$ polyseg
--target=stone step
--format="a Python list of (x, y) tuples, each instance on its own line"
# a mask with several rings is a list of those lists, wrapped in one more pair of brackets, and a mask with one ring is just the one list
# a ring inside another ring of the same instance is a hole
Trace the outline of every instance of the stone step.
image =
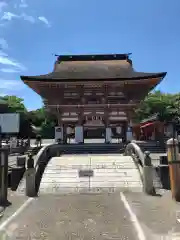
[[(128, 156), (112, 155), (106, 155), (102, 156), (96, 155), (91, 155), (64, 155), (61, 157), (55, 157), (51, 159), (46, 168), (41, 182), (40, 189), (40, 193), (61, 192), (72, 192), (76, 191), (87, 190), (102, 188), (102, 189), (115, 188), (142, 188), (142, 184), (139, 173), (134, 162), (132, 158)], [(86, 168), (94, 169), (93, 170), (94, 173), (92, 177), (79, 177), (79, 169)]]
[[(131, 175), (136, 173), (137, 169), (135, 168), (131, 169), (131, 168), (127, 169), (94, 169), (93, 171), (95, 176), (108, 176), (110, 177), (115, 175), (122, 176), (131, 176)], [(51, 178), (65, 178), (70, 176), (79, 177), (79, 173), (78, 175), (79, 170), (73, 169), (75, 170), (67, 170), (57, 171), (56, 169), (52, 170), (53, 169), (48, 169), (47, 171), (45, 170), (43, 177), (51, 176)], [(90, 169), (92, 169), (91, 167)]]

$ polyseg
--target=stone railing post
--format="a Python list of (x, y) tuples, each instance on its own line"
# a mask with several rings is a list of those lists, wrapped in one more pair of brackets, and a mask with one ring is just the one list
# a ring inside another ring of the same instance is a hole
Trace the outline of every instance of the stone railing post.
[(153, 184), (153, 168), (151, 159), (150, 154), (151, 153), (147, 151), (143, 154), (145, 154), (144, 160), (143, 173), (143, 188), (145, 193), (149, 195), (153, 195), (155, 192)]
[(34, 197), (36, 196), (36, 192), (35, 181), (36, 169), (34, 167), (34, 160), (32, 156), (33, 155), (29, 155), (29, 158), (27, 163), (26, 178), (26, 196), (30, 197)]

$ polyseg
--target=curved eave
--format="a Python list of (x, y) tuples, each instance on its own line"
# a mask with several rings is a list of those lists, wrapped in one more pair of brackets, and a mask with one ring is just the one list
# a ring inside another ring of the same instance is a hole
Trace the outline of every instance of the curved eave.
[(147, 73), (135, 72), (135, 75), (130, 77), (121, 77), (107, 78), (104, 77), (100, 78), (85, 78), (87, 77), (81, 78), (72, 78), (74, 79), (67, 78), (53, 77), (53, 73), (48, 74), (44, 75), (32, 76), (20, 76), (21, 80), (24, 81), (33, 81), (54, 82), (61, 81), (72, 82), (78, 81), (78, 82), (82, 81), (82, 82), (86, 80), (87, 81), (108, 81), (112, 80), (112, 81), (116, 80), (118, 81), (131, 80), (135, 80), (156, 78), (160, 78), (161, 80), (166, 76), (167, 72), (155, 73)]

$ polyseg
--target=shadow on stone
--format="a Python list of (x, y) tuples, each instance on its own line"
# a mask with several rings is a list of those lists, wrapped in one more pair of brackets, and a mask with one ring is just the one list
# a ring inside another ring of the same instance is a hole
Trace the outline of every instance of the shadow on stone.
[(48, 163), (53, 156), (52, 157), (50, 153), (49, 155), (49, 151), (45, 151), (45, 152), (42, 157), (42, 159), (40, 159), (37, 171), (36, 173), (35, 182), (36, 193), (38, 194), (39, 189), (43, 174)]
[(153, 194), (152, 192), (152, 196), (155, 197), (162, 197), (162, 194), (154, 192)]
[(0, 206), (0, 213), (1, 211), (1, 210), (6, 208), (12, 205), (12, 203), (7, 200), (8, 201), (6, 201), (2, 204)]

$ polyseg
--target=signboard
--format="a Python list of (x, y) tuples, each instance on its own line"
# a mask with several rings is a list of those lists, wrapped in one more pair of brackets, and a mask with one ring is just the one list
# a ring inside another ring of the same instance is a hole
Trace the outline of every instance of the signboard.
[(91, 120), (93, 121), (88, 121), (83, 125), (86, 126), (104, 126), (104, 123), (102, 121), (98, 120), (93, 120), (95, 121)]
[(2, 113), (4, 114), (0, 114), (0, 120), (1, 132), (4, 133), (19, 133), (20, 117), (21, 116), (17, 113)]
[(103, 121), (103, 116), (99, 115), (94, 115), (96, 116), (85, 116), (85, 120), (88, 121)]
[(79, 177), (93, 177), (94, 175), (94, 174), (93, 170), (89, 169), (85, 170), (79, 170)]

